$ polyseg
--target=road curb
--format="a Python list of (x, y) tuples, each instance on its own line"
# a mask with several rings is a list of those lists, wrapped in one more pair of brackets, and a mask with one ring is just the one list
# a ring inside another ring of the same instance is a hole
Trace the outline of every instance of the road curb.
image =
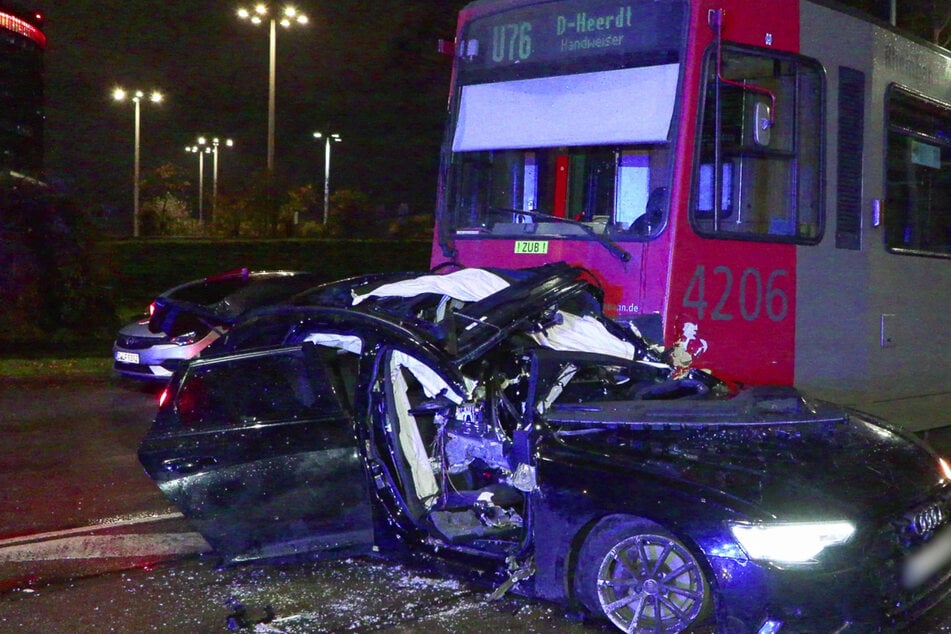
[(40, 586), (91, 575), (147, 567), (163, 562), (211, 552), (211, 548), (201, 536), (182, 524), (182, 516), (178, 512), (125, 518), (99, 524), (0, 539), (0, 594), (31, 589)]

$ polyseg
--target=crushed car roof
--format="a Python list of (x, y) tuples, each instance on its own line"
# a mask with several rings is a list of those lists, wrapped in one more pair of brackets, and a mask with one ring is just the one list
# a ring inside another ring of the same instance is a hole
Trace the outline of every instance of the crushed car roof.
[[(218, 346), (233, 350), (282, 343), (292, 325), (319, 318), (342, 324), (349, 318), (368, 327), (379, 326), (385, 322), (435, 346), (454, 359), (460, 367), (484, 354), (515, 331), (524, 332), (537, 344), (555, 349), (594, 352), (626, 359), (660, 360), (652, 348), (638, 333), (602, 317), (600, 290), (589, 281), (582, 269), (561, 263), (529, 269), (465, 269), (445, 274), (417, 273), (377, 274), (352, 278), (320, 286), (301, 294), (286, 303), (249, 314)], [(360, 319), (357, 315), (373, 316), (375, 320)]]

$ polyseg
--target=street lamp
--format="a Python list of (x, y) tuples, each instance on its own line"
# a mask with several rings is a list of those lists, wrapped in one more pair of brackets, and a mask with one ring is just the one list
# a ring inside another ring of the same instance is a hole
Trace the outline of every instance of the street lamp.
[[(113, 90), (113, 99), (119, 103), (129, 99), (134, 103), (134, 180), (133, 196), (134, 200), (133, 219), (133, 237), (139, 237), (139, 229), (140, 171), (140, 103), (146, 96), (143, 91), (136, 91), (130, 96), (128, 92), (119, 86)], [(163, 100), (163, 95), (155, 89), (148, 97), (150, 102), (157, 104)]]
[(326, 226), (328, 219), (329, 195), (330, 172), (331, 144), (332, 141), (336, 143), (342, 142), (342, 137), (338, 134), (329, 134), (325, 135), (320, 132), (314, 132), (313, 135), (316, 139), (325, 138), (325, 158), (324, 181), (323, 221)]
[(198, 200), (199, 222), (200, 226), (204, 224), (203, 213), (203, 192), (204, 168), (203, 163), (205, 154), (210, 154), (213, 150), (207, 146), (207, 140), (203, 137), (199, 137), (196, 145), (186, 147), (185, 151), (191, 153), (197, 153), (199, 160), (199, 189)]
[(234, 143), (232, 139), (226, 139), (223, 141), (216, 137), (212, 139), (213, 167), (213, 190), (212, 207), (211, 222), (213, 222), (217, 211), (218, 183), (218, 157), (219, 147), (222, 143), (227, 147), (233, 147)]
[(236, 13), (240, 19), (249, 21), (255, 26), (263, 24), (267, 20), (270, 26), (269, 84), (267, 158), (267, 169), (269, 174), (273, 173), (274, 163), (275, 108), (276, 60), (276, 27), (278, 23), (285, 28), (289, 28), (294, 25), (306, 25), (309, 21), (307, 16), (291, 6), (284, 7), (279, 17), (269, 16), (271, 10), (267, 4), (256, 4), (253, 9), (239, 8)]

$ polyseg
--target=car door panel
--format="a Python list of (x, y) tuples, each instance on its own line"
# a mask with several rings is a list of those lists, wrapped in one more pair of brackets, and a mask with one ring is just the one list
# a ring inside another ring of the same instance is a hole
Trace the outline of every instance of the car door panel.
[[(366, 550), (373, 544), (372, 519), (364, 463), (358, 449), (351, 416), (341, 406), (325, 377), (312, 376), (324, 370), (320, 363), (303, 363), (303, 351), (299, 348), (252, 355), (240, 355), (208, 363), (196, 362), (186, 376), (176, 400), (178, 426), (169, 424), (148, 434), (140, 449), (140, 459), (151, 477), (220, 554), (231, 560), (283, 555), (314, 549), (350, 552)], [(277, 382), (285, 380), (290, 369), (299, 385), (295, 397), (282, 392)], [(302, 398), (309, 403), (299, 407)]]

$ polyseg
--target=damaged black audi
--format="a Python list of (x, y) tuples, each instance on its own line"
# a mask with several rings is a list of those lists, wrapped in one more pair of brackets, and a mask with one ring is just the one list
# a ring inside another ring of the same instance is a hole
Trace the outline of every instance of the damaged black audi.
[(327, 285), (246, 318), (174, 376), (138, 455), (147, 472), (224, 559), (232, 562), (309, 553), (335, 558), (370, 552), (399, 556), (424, 551), (477, 566), (495, 584), (495, 596), (510, 592), (556, 602), (609, 620), (626, 633), (680, 633), (701, 626), (731, 633), (892, 631), (915, 620), (944, 598), (951, 587), (951, 467), (908, 433), (869, 417), (808, 399), (789, 387), (734, 388), (699, 370), (672, 380), (672, 366), (634, 330), (604, 317), (600, 292), (583, 271), (563, 264), (523, 270), (463, 269), (450, 273), (360, 277)]

